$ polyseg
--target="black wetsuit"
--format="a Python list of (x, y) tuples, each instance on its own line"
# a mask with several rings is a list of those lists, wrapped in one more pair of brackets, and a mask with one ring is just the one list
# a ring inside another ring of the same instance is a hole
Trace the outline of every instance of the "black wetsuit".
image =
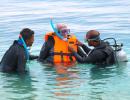
[[(0, 66), (0, 70), (4, 72), (12, 72), (25, 73), (26, 71), (26, 67), (25, 69), (27, 60), (26, 57), (26, 53), (24, 48), (21, 44), (20, 45), (16, 39), (13, 44), (6, 52), (1, 61)], [(37, 56), (30, 56), (30, 58), (29, 56), (30, 60), (36, 59), (39, 57)]]
[[(51, 52), (53, 52), (53, 50), (55, 42), (53, 37), (51, 36), (49, 36), (48, 41), (47, 41), (44, 43), (40, 52), (39, 59), (40, 62), (47, 63), (53, 63), (53, 55), (52, 57)], [(78, 54), (80, 54), (80, 56), (83, 56), (83, 54), (84, 53), (80, 52), (80, 48), (78, 48)]]
[(110, 65), (115, 63), (115, 61), (114, 50), (110, 47), (108, 43), (101, 41), (101, 44), (93, 49), (88, 48), (86, 45), (82, 45), (82, 49), (85, 51), (86, 55), (85, 54), (82, 58), (78, 53), (74, 52), (73, 53), (79, 63), (86, 63), (99, 64), (103, 64)]

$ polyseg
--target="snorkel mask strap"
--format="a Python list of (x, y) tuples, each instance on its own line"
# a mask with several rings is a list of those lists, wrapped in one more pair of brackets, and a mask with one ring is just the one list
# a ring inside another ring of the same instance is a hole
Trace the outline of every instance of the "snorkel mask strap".
[(87, 39), (85, 39), (85, 42), (88, 42), (89, 40), (92, 41), (90, 40), (95, 41), (100, 41), (101, 43), (101, 40), (99, 36), (96, 36), (98, 37)]

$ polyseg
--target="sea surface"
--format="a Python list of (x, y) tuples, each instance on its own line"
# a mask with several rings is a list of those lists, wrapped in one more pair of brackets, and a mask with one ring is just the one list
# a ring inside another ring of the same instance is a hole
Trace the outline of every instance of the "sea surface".
[(123, 50), (127, 53), (128, 59), (128, 63), (122, 63), (108, 67), (104, 68), (98, 68), (94, 65), (88, 64), (78, 64), (68, 68), (59, 66), (52, 66), (44, 65), (36, 61), (32, 61), (26, 64), (30, 72), (27, 75), (21, 76), (14, 74), (10, 74), (0, 73), (0, 100), (130, 100), (130, 38), (130, 0), (1, 0), (0, 3), (0, 61), (4, 54), (13, 42), (13, 41), (18, 39), (19, 32), (24, 28), (30, 28), (35, 31), (35, 40), (33, 45), (31, 49), (31, 54), (39, 55), (40, 50), (44, 42), (44, 36), (46, 32), (52, 31), (50, 24), (50, 18), (53, 18), (54, 23), (66, 23), (71, 30), (71, 33), (75, 34), (80, 41), (84, 42), (84, 38), (87, 31), (94, 29), (98, 30), (101, 34), (101, 38), (104, 39), (108, 37), (112, 37), (116, 39), (118, 43), (123, 43)]

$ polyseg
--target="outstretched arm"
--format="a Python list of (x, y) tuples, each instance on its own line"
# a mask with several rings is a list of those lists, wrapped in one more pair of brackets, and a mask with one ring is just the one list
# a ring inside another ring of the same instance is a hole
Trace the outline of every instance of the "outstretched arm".
[[(75, 52), (73, 48), (69, 47), (69, 49), (73, 54), (76, 58), (76, 60), (80, 63), (92, 63), (101, 62), (106, 58), (106, 54), (103, 52), (101, 51), (103, 50), (96, 50), (94, 49), (88, 52), (91, 54), (82, 56), (80, 55), (76, 52)], [(93, 52), (93, 50), (94, 50), (94, 51)]]

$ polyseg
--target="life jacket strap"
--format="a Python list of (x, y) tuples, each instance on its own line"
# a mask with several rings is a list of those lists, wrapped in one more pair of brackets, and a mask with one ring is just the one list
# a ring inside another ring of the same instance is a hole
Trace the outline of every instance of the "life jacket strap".
[(50, 53), (51, 56), (58, 55), (69, 56), (73, 56), (73, 54), (72, 53), (68, 53), (58, 52), (54, 52)]

